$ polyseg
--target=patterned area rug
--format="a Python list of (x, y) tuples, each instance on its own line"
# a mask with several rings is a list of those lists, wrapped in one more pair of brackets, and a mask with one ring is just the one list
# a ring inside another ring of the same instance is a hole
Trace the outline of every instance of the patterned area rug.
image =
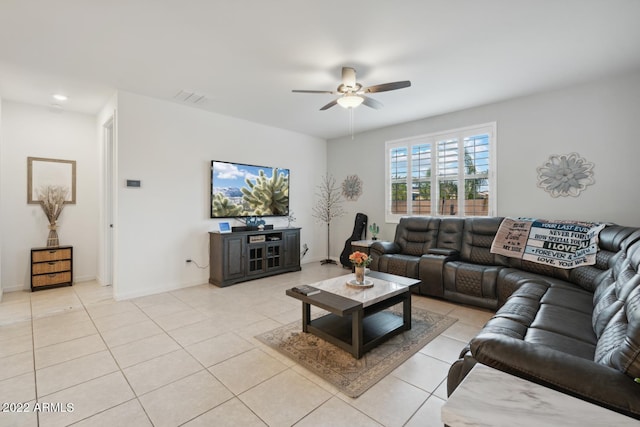
[[(391, 372), (445, 330), (457, 321), (456, 319), (417, 308), (412, 306), (412, 329), (396, 336), (365, 354), (361, 359), (357, 360), (349, 353), (311, 334), (302, 332), (300, 320), (256, 336), (256, 338), (313, 372), (335, 386), (350, 397), (357, 397)], [(393, 311), (397, 315), (401, 317), (401, 313)]]

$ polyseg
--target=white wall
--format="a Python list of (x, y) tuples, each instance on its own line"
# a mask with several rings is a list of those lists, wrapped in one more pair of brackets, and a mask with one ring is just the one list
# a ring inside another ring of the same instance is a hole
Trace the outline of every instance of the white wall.
[(46, 246), (48, 231), (48, 221), (40, 206), (27, 203), (27, 156), (72, 160), (76, 160), (77, 181), (76, 204), (66, 206), (58, 220), (60, 244), (74, 246), (74, 281), (93, 280), (96, 275), (96, 256), (98, 213), (97, 154), (94, 116), (67, 112), (52, 112), (47, 108), (12, 102), (2, 101), (2, 147), (0, 185), (0, 207), (3, 219), (0, 223), (1, 245), (1, 283), (4, 291), (28, 289), (30, 284), (30, 248)]
[[(497, 121), (498, 216), (525, 216), (561, 219), (577, 219), (609, 221), (631, 226), (640, 226), (640, 193), (638, 189), (640, 146), (638, 142), (640, 110), (640, 72), (627, 75), (506, 101), (407, 123), (357, 135), (353, 141), (350, 137), (328, 141), (328, 171), (341, 183), (347, 175), (358, 174), (364, 182), (364, 193), (357, 202), (345, 202), (349, 214), (333, 223), (331, 251), (335, 257), (342, 251), (344, 240), (351, 235), (355, 213), (364, 211), (369, 217), (369, 222), (377, 222), (381, 227), (381, 238), (393, 239), (396, 224), (384, 224), (384, 145), (385, 141)], [(565, 154), (575, 152), (595, 164), (594, 171), (595, 184), (589, 187), (578, 197), (553, 198), (537, 186), (537, 167), (543, 164), (551, 154)]]
[[(173, 103), (119, 91), (117, 98), (117, 209), (115, 223), (117, 244), (114, 296), (120, 299), (155, 293), (208, 281), (208, 269), (201, 270), (184, 261), (190, 257), (202, 266), (208, 264), (208, 231), (217, 229), (217, 221), (209, 218), (209, 169), (211, 159), (289, 168), (291, 175), (290, 193), (291, 209), (298, 220), (293, 226), (302, 227), (301, 242), (309, 244), (310, 252), (303, 261), (320, 260), (325, 250), (322, 226), (314, 224), (311, 215), (315, 186), (326, 169), (326, 141), (321, 139), (207, 112)], [(128, 189), (123, 186), (126, 179), (138, 179), (142, 181), (141, 189)], [(286, 220), (273, 219), (275, 226), (286, 226)]]

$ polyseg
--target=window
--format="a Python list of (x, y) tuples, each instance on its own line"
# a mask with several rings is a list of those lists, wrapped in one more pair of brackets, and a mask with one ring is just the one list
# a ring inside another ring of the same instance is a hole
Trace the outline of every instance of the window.
[(495, 193), (495, 123), (472, 127), (400, 140), (386, 142), (386, 170), (387, 184), (385, 189), (386, 203), (386, 221), (397, 222), (401, 216), (410, 215), (459, 216), (480, 216), (495, 215), (496, 198)]

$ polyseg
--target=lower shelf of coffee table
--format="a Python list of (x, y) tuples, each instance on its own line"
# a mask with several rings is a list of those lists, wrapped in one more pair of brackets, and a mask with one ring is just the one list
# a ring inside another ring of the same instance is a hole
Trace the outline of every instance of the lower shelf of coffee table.
[[(366, 317), (362, 320), (363, 336), (363, 351), (366, 352), (393, 336), (404, 331), (403, 317), (388, 311), (382, 311)], [(321, 338), (349, 352), (352, 352), (352, 315), (342, 317), (332, 314), (328, 314), (319, 318), (312, 320), (308, 326), (308, 331)]]

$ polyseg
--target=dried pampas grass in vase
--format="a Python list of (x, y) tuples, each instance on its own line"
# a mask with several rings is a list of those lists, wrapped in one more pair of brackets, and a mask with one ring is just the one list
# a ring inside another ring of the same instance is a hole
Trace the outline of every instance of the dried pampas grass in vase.
[(59, 246), (59, 240), (57, 232), (57, 226), (56, 222), (64, 207), (66, 198), (69, 191), (67, 187), (57, 186), (44, 186), (38, 190), (38, 198), (50, 224), (49, 227), (49, 233), (47, 241), (47, 247), (55, 247)]

